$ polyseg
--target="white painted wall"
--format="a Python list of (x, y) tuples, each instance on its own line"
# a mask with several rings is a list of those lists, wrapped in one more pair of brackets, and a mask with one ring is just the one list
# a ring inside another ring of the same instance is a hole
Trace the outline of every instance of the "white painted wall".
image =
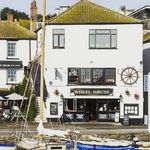
[[(113, 96), (89, 96), (89, 98), (95, 98), (99, 99), (104, 98), (119, 98), (120, 93), (124, 97), (120, 103), (120, 115), (121, 119), (124, 116), (123, 111), (124, 111), (123, 104), (139, 104), (139, 109), (140, 111), (138, 116), (130, 116), (136, 118), (143, 118), (143, 71), (140, 62), (142, 62), (142, 40), (143, 42), (142, 24), (131, 24), (127, 25), (120, 24), (122, 25), (46, 25), (46, 35), (45, 58), (45, 75), (46, 83), (49, 94), (47, 101), (47, 117), (60, 117), (62, 114), (62, 108), (61, 101), (60, 97), (55, 95), (54, 92), (57, 88), (60, 92), (60, 94), (63, 94), (64, 98), (87, 98), (87, 96), (70, 96), (70, 88), (113, 88), (114, 92)], [(95, 68), (112, 68), (110, 67), (116, 68), (116, 86), (67, 86), (67, 78), (68, 74), (67, 69), (68, 67)], [(89, 50), (89, 29), (117, 29), (117, 49), (105, 49)], [(123, 68), (129, 67), (134, 67), (139, 73), (139, 78), (136, 84), (131, 86), (127, 86), (121, 81), (121, 73)], [(52, 38), (52, 29), (65, 29), (65, 49), (53, 49)], [(50, 102), (56, 102), (60, 103), (59, 114), (58, 116), (50, 116), (49, 110), (50, 108)], [(55, 68), (59, 68), (57, 69), (62, 73), (63, 80), (55, 80)], [(128, 88), (129, 92), (130, 90), (131, 96), (126, 96), (125, 92)], [(134, 94), (139, 94), (139, 100), (134, 99), (134, 95)], [(40, 37), (41, 29), (38, 33), (38, 37)], [(49, 81), (52, 81), (52, 85), (49, 84)]]

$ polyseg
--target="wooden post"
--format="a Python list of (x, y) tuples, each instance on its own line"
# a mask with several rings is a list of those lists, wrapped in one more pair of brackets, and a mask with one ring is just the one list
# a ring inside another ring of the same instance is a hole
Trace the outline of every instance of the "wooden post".
[(42, 36), (41, 51), (41, 72), (40, 87), (40, 121), (44, 120), (43, 119), (43, 108), (44, 94), (44, 89), (43, 91), (44, 87), (44, 56), (45, 42), (45, 23), (46, 9), (46, 0), (43, 0), (43, 16), (42, 31)]

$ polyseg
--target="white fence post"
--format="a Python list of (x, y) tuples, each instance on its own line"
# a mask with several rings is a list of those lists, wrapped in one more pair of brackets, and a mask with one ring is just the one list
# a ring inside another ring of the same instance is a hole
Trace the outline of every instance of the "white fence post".
[(150, 71), (148, 74), (148, 133), (150, 133)]

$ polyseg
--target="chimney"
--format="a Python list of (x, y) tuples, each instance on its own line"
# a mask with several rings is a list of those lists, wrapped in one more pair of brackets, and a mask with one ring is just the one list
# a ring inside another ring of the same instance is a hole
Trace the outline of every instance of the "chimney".
[(13, 22), (13, 14), (8, 13), (7, 16), (7, 21), (9, 22)]
[(30, 13), (30, 29), (31, 31), (35, 31), (37, 28), (37, 7), (36, 0), (33, 0), (31, 4)]
[(68, 9), (70, 7), (68, 6), (60, 6), (60, 7), (55, 9), (56, 11), (57, 16)]

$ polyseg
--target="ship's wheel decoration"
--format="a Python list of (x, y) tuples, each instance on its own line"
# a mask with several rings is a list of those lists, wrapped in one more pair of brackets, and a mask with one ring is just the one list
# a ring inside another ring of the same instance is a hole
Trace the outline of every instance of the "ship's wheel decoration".
[(139, 77), (138, 72), (135, 68), (131, 67), (126, 67), (128, 68), (123, 69), (121, 73), (121, 80), (127, 85), (131, 85), (136, 83)]

